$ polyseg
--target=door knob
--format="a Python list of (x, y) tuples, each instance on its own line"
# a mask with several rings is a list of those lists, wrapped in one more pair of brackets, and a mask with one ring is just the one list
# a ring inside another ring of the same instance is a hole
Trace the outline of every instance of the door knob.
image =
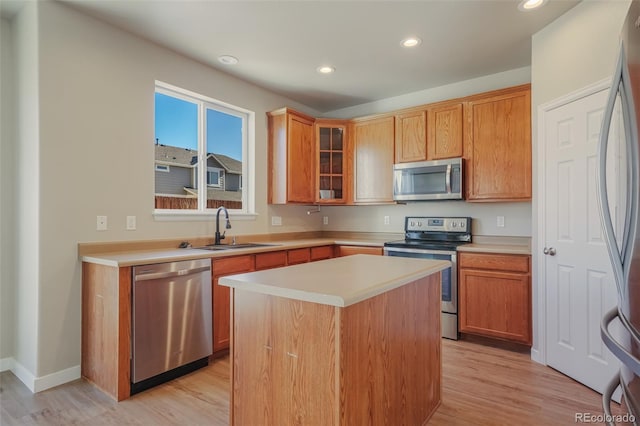
[(551, 247), (549, 248), (545, 247), (543, 250), (543, 253), (546, 255), (555, 256), (556, 252), (555, 248)]

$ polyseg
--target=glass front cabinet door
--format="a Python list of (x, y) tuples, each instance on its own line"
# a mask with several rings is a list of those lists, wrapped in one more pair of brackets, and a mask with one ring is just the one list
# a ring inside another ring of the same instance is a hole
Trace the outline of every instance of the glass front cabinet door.
[(347, 142), (346, 135), (347, 123), (328, 121), (316, 121), (316, 138), (318, 150), (317, 165), (317, 188), (316, 201), (320, 204), (341, 204), (345, 203), (347, 199), (346, 176), (346, 148)]

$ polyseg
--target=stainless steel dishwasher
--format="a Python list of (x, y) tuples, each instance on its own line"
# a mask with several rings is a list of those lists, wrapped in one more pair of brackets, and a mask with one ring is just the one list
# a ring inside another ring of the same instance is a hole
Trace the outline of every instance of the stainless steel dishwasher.
[(211, 259), (199, 259), (195, 260), (139, 266), (133, 267), (132, 312), (132, 348), (131, 371), (131, 392), (135, 393), (208, 364), (208, 358), (212, 353), (212, 305), (211, 282)]

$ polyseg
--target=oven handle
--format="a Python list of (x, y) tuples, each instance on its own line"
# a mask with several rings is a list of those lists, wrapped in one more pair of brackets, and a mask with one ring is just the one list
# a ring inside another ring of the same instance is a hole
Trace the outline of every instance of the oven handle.
[(389, 252), (398, 253), (406, 253), (427, 254), (431, 254), (450, 255), (455, 256), (457, 252), (448, 250), (438, 250), (420, 249), (404, 248), (388, 247), (384, 247), (384, 255), (388, 255)]

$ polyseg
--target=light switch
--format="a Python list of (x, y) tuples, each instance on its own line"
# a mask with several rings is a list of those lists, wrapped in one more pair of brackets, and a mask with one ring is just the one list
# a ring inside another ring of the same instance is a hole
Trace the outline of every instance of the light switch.
[(497, 216), (497, 227), (505, 227), (505, 217), (503, 216)]
[(126, 219), (126, 229), (129, 230), (136, 230), (136, 216), (127, 216)]
[(282, 217), (278, 216), (272, 216), (271, 221), (272, 226), (281, 226), (282, 224)]

